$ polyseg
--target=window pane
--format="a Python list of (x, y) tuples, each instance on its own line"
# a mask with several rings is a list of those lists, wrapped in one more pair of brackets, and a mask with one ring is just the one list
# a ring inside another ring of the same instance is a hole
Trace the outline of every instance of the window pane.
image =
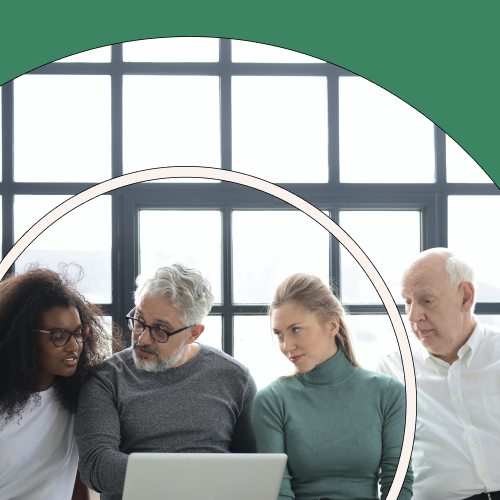
[(379, 359), (394, 352), (399, 350), (395, 333), (388, 315), (347, 315), (346, 320), (351, 336), (356, 357), (362, 367), (369, 370), (375, 371), (377, 363)]
[(470, 157), (466, 151), (451, 138), (446, 134), (446, 155), (447, 181), (455, 183), (492, 183), (492, 181), (482, 168)]
[(448, 247), (453, 251), (458, 253), (466, 259), (474, 269), (476, 278), (476, 302), (495, 302), (500, 301), (500, 268), (497, 264), (498, 260), (498, 248), (500, 248), (500, 233), (492, 223), (492, 215), (500, 213), (500, 196), (448, 196)]
[(130, 75), (124, 77), (123, 98), (124, 106), (123, 157), (125, 173), (157, 167), (174, 166), (204, 166), (220, 168), (219, 78), (214, 76), (142, 76)]
[(262, 389), (278, 377), (291, 374), (294, 370), (294, 365), (281, 353), (277, 339), (273, 337), (270, 326), (270, 320), (268, 316), (241, 316), (239, 315), (234, 317), (234, 357), (248, 368), (255, 380), (258, 389)]
[[(104, 330), (108, 335), (111, 334), (112, 328), (112, 317), (110, 316), (102, 316), (100, 317), (102, 326)], [(106, 345), (105, 349), (106, 357), (110, 357), (113, 353), (113, 349), (112, 342), (110, 342)]]
[[(420, 212), (416, 211), (341, 211), (339, 217), (339, 224), (356, 242), (369, 258), (382, 276), (397, 303), (403, 303), (400, 292), (400, 282), (402, 274), (410, 261), (418, 256), (421, 250), (420, 233)], [(341, 246), (341, 295), (343, 303), (382, 303), (375, 288), (359, 264), (343, 246)]]
[(485, 325), (494, 330), (500, 330), (500, 315), (477, 315), (479, 322)]
[(40, 219), (53, 209), (71, 197), (68, 195), (40, 195), (34, 196), (20, 195), (16, 195), (14, 199), (14, 240), (16, 241)]
[(234, 211), (233, 216), (233, 251), (234, 303), (246, 303), (269, 304), (278, 285), (291, 274), (303, 272), (319, 276), (325, 283), (329, 283), (329, 232), (302, 212), (296, 211)]
[(272, 182), (298, 182), (307, 183), (328, 181), (328, 136), (327, 113), (327, 86), (325, 77), (245, 76), (232, 77), (232, 142), (233, 170), (253, 175)]
[(185, 211), (163, 210), (140, 210), (139, 215), (139, 265), (140, 273), (152, 277), (158, 268), (178, 262), (199, 270), (211, 285), (215, 298), (216, 303), (222, 303), (221, 284), (221, 211)]
[(102, 62), (105, 63), (111, 61), (111, 46), (105, 46), (90, 50), (89, 50), (72, 55), (55, 61), (56, 63), (61, 62), (77, 62), (98, 63)]
[(210, 315), (203, 319), (203, 324), (205, 327), (205, 329), (199, 338), (197, 342), (214, 347), (222, 351), (222, 319), (221, 315)]
[(176, 37), (174, 38), (162, 38), (142, 40), (124, 43), (123, 46), (123, 61), (138, 62), (217, 62), (219, 59), (219, 38), (189, 37)]
[(435, 181), (435, 168), (433, 123), (413, 108), (400, 99), (369, 81), (359, 77), (339, 77), (339, 118), (340, 178), (341, 182), (360, 183), (431, 183)]
[(259, 43), (237, 40), (232, 40), (232, 62), (255, 63), (324, 63), (325, 61), (297, 52), (279, 47)]
[[(105, 195), (94, 199), (78, 207), (58, 220), (41, 234), (21, 255), (15, 263), (15, 272), (22, 272), (27, 264), (35, 262), (57, 271), (59, 263), (77, 263), (83, 268), (84, 276), (77, 289), (92, 303), (111, 303), (111, 196)], [(69, 196), (37, 195), (15, 195), (14, 200), (14, 236), (16, 241), (40, 218), (53, 208), (69, 198)]]
[(101, 75), (25, 75), (14, 81), (14, 179), (18, 182), (99, 182), (111, 177), (111, 108), (110, 77)]

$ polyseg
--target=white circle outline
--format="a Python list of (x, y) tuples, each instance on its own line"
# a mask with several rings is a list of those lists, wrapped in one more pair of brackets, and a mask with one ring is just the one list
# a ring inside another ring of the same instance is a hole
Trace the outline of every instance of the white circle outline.
[(277, 197), (305, 213), (326, 229), (349, 251), (364, 270), (374, 285), (382, 300), (392, 323), (398, 341), (401, 354), (406, 386), (406, 417), (403, 443), (399, 463), (386, 500), (396, 500), (403, 484), (411, 456), (414, 438), (416, 421), (416, 384), (413, 360), (409, 343), (403, 323), (395, 303), (385, 283), (375, 267), (353, 239), (323, 212), (298, 196), (279, 186), (255, 177), (237, 172), (207, 167), (163, 167), (135, 172), (105, 181), (71, 197), (43, 217), (26, 232), (15, 244), (0, 263), (0, 279), (2, 279), (8, 270), (23, 251), (46, 229), (61, 217), (80, 205), (98, 196), (128, 185), (151, 180), (171, 178), (204, 178), (230, 182), (250, 187)]

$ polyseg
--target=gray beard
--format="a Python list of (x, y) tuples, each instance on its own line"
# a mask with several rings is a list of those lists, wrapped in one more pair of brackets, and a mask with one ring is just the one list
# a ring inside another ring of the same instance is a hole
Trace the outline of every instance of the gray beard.
[(132, 352), (135, 365), (139, 369), (156, 373), (165, 371), (171, 368), (179, 362), (184, 352), (187, 342), (187, 334), (183, 341), (167, 358), (160, 358), (158, 351), (152, 348), (144, 350), (155, 353), (158, 357), (158, 361), (146, 361), (137, 355), (135, 347), (139, 344), (137, 341), (133, 342), (133, 348)]

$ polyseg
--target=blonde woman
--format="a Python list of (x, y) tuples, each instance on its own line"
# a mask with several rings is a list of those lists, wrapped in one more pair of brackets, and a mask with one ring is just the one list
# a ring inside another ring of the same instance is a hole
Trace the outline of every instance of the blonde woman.
[[(351, 499), (378, 500), (378, 481), (381, 487), (382, 499), (387, 497), (398, 463), (402, 444), (405, 421), (405, 390), (403, 385), (392, 378), (361, 368), (356, 360), (345, 319), (343, 307), (327, 286), (317, 277), (300, 273), (291, 276), (279, 285), (269, 309), (273, 332), (277, 339), (282, 353), (296, 366), (293, 376), (282, 377), (257, 393), (254, 404), (254, 424), (258, 453), (287, 453), (288, 461), (280, 491), (279, 500)], [(412, 498), (413, 474), (409, 468), (398, 499), (405, 500)]]

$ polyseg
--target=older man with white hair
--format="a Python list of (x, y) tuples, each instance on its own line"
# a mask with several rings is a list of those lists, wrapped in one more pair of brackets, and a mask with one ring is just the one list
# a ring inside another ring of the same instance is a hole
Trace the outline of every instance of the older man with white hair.
[[(417, 386), (417, 421), (412, 463), (414, 473), (413, 500), (500, 500), (500, 334), (480, 324), (473, 312), (475, 300), (474, 273), (470, 266), (445, 248), (435, 248), (422, 253), (404, 273), (402, 279), (402, 294), (413, 333), (420, 343), (413, 354)], [(404, 382), (404, 378), (400, 353), (393, 353), (379, 361), (378, 370)]]
[(80, 454), (79, 470), (84, 483), (101, 494), (101, 500), (117, 500), (122, 498), (128, 455), (135, 452), (234, 453), (252, 453), (256, 451), (252, 420), (252, 406), (257, 387), (247, 368), (237, 361), (219, 350), (196, 342), (204, 330), (203, 319), (210, 310), (214, 299), (208, 283), (199, 272), (179, 264), (158, 269), (154, 277), (146, 280), (139, 276), (135, 296), (135, 307), (127, 316), (132, 335), (132, 347), (113, 355), (104, 365), (82, 388), (75, 426), (75, 431)]

